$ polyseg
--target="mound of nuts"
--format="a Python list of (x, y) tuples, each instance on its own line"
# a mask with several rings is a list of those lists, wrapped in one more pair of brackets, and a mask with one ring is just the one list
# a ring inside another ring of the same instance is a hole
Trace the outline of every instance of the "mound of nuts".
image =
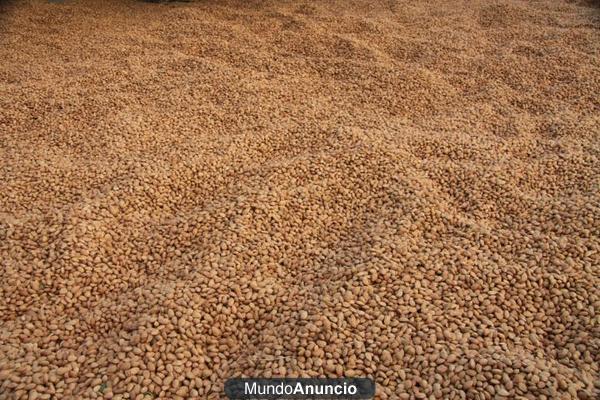
[(600, 397), (600, 320), (599, 189), (600, 82), (598, 8), (587, 1), (410, 2), (360, 0), (349, 2), (202, 2), (149, 4), (145, 2), (4, 2), (0, 4), (0, 377), (0, 399), (224, 399), (223, 382), (232, 377), (370, 377), (377, 382), (377, 399), (592, 399)]

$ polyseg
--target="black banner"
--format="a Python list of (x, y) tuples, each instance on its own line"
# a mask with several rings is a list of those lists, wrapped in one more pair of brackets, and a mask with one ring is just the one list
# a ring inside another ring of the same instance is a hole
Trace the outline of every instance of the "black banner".
[(344, 399), (350, 400), (359, 399), (371, 399), (375, 393), (375, 384), (373, 380), (366, 378), (315, 379), (311, 378), (275, 378), (271, 379), (261, 378), (235, 378), (225, 381), (225, 393), (230, 400), (271, 399)]

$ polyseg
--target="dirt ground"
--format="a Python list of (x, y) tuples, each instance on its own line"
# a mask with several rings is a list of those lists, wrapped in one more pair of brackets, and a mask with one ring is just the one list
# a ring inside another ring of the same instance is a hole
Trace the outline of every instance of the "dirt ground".
[(232, 376), (368, 376), (377, 380), (377, 399), (598, 399), (600, 387), (600, 137), (600, 9), (597, 2), (549, 0), (435, 1), (257, 1), (206, 1), (160, 4), (131, 1), (64, 1), (0, 1), (0, 399), (144, 399), (223, 398), (223, 382)]

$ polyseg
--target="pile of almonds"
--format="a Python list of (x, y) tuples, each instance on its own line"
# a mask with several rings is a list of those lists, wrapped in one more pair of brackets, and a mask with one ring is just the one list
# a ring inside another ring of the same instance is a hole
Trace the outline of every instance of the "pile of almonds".
[(17, 1), (0, 3), (0, 332), (0, 399), (224, 399), (223, 382), (230, 377), (371, 377), (377, 382), (377, 399), (595, 399), (600, 395), (600, 107), (599, 10), (594, 2), (553, 0), (437, 1), (229, 1), (156, 4), (113, 0), (105, 1)]

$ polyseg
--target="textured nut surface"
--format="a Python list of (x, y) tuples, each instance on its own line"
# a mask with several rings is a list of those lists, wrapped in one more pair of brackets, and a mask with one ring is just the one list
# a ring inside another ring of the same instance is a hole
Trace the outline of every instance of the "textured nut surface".
[(0, 399), (146, 399), (223, 398), (223, 381), (232, 376), (369, 376), (377, 380), (379, 399), (598, 399), (600, 342), (599, 299), (600, 39), (598, 6), (586, 0), (494, 1), (230, 1), (165, 4), (111, 0), (50, 2), (40, 1), (0, 2), (0, 364)]

